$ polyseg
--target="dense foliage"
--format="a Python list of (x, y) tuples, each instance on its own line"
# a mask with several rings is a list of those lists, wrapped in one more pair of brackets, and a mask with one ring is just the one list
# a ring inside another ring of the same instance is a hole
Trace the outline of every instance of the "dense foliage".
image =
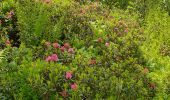
[(99, 99), (118, 100), (166, 100), (170, 100), (170, 26), (170, 0), (1, 0), (0, 3), (0, 59), (0, 99), (5, 100), (56, 100), (60, 99), (87, 100)]

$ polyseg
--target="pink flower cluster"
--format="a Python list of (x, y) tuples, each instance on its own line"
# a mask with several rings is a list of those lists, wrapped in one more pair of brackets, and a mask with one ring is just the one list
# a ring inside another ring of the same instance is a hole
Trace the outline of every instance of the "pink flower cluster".
[(55, 62), (59, 60), (57, 55), (55, 54), (53, 54), (49, 56), (46, 58), (47, 63), (48, 62), (54, 61)]
[(57, 49), (58, 48), (60, 48), (60, 45), (57, 43), (53, 43), (53, 45), (52, 43), (53, 47)]
[[(76, 91), (78, 87), (76, 83), (71, 83), (73, 84), (70, 84), (71, 89), (74, 91)], [(61, 96), (66, 97), (69, 95), (67, 91), (66, 90), (62, 90), (64, 91), (60, 92)]]
[(76, 83), (72, 83), (74, 84), (71, 84), (71, 89), (75, 91), (75, 89), (76, 91), (78, 87)]
[(105, 44), (106, 47), (109, 47), (110, 45), (109, 41), (108, 43), (107, 41)]
[(65, 52), (67, 50), (68, 53), (74, 53), (74, 49), (72, 48), (71, 47), (69, 43), (66, 43), (60, 48), (62, 52)]
[[(60, 46), (60, 44), (56, 42), (54, 43), (52, 43), (52, 46), (53, 48), (58, 49), (59, 49), (63, 52), (67, 51), (69, 53), (73, 54), (74, 53), (74, 49), (72, 48), (71, 47), (69, 43), (66, 43), (62, 46)], [(49, 42), (45, 42), (45, 45), (48, 47), (50, 47), (51, 45), (51, 43)]]
[(72, 72), (66, 72), (65, 78), (67, 79), (71, 79), (72, 77)]
[[(67, 79), (71, 79), (72, 77), (72, 72), (68, 71), (67, 73), (66, 71), (65, 78)], [(77, 90), (77, 86), (78, 87), (76, 83), (74, 83), (70, 85), (71, 89), (73, 90)]]
[[(100, 43), (104, 40), (100, 37), (100, 38), (97, 39), (97, 42)], [(106, 47), (109, 47), (110, 45), (109, 41), (108, 43), (107, 41), (105, 44)]]

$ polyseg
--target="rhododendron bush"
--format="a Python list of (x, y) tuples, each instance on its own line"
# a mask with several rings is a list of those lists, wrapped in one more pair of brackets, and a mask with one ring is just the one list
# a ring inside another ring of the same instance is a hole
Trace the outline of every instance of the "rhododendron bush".
[[(90, 0), (25, 0), (3, 0), (0, 7), (2, 12), (0, 12), (0, 95), (0, 99), (5, 100), (26, 100), (59, 100), (57, 99), (66, 100), (72, 99), (75, 100), (91, 100), (95, 99), (122, 100), (139, 100), (157, 100), (168, 99), (170, 98), (169, 91), (170, 83), (169, 83), (170, 51), (169, 45), (170, 29), (170, 18), (166, 8), (162, 12), (160, 8), (164, 9), (162, 2), (157, 5), (151, 6), (152, 2), (143, 2), (138, 4), (139, 1), (128, 0), (124, 3), (122, 0), (108, 1), (100, 0), (96, 1)], [(147, 11), (141, 11), (146, 3)]]

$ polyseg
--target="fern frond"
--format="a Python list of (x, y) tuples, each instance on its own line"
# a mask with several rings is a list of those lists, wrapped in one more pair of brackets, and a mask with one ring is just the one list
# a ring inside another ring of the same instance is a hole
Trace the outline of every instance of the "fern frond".
[(3, 52), (4, 54), (4, 50), (0, 51), (0, 63), (4, 57)]

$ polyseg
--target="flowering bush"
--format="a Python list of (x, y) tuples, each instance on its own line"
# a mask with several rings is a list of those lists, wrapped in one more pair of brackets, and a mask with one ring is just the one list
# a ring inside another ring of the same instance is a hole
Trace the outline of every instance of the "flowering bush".
[[(1, 11), (3, 12), (0, 12), (0, 35), (1, 33), (0, 38), (1, 38), (0, 41), (0, 47), (3, 48), (8, 45), (17, 46), (19, 46), (19, 36), (17, 35), (18, 31), (16, 24), (16, 20), (17, 20), (14, 7), (13, 6), (14, 2), (12, 0), (9, 4), (8, 1), (3, 1), (5, 2), (1, 3), (2, 6)], [(4, 44), (5, 42), (5, 46)]]
[[(168, 100), (169, 92), (169, 75), (168, 66), (170, 66), (169, 59), (169, 23), (169, 16), (165, 13), (163, 16), (161, 11), (151, 9), (148, 16), (144, 15), (146, 17), (145, 22), (141, 23), (141, 15), (133, 10), (132, 12), (129, 7), (126, 11), (117, 8), (111, 9), (112, 7), (104, 5), (117, 2), (120, 7), (125, 5), (124, 9), (131, 3), (127, 1), (122, 1), (118, 0), (114, 1), (107, 1), (93, 2), (74, 0), (14, 0), (16, 1), (10, 0), (2, 3), (13, 1), (13, 6), (5, 10), (6, 7), (3, 7), (2, 17), (0, 21), (1, 26), (0, 35), (2, 39), (0, 51), (0, 92), (0, 99), (21, 99), (37, 100), (41, 99), (45, 100), (68, 99), (78, 100), (85, 99), (100, 99), (118, 100), (125, 99), (142, 99), (146, 100), (163, 98)], [(16, 40), (10, 37), (10, 32), (17, 32), (19, 38)], [(10, 26), (14, 28), (10, 31), (8, 30)], [(166, 71), (160, 66), (166, 66)], [(19, 45), (15, 47), (15, 44), (20, 41)], [(166, 72), (162, 76), (162, 72)]]

